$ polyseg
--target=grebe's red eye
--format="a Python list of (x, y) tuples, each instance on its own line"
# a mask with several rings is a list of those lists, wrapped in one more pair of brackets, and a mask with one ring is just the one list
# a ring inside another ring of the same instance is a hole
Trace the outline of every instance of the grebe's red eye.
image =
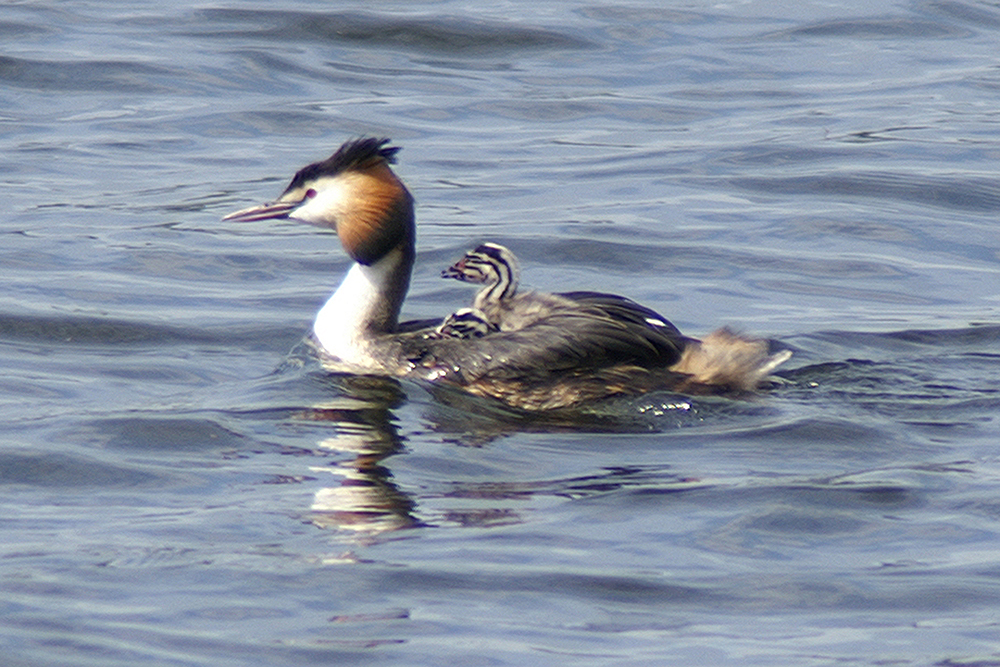
[(316, 190), (311, 188), (306, 191), (305, 196), (306, 199), (310, 199), (314, 198), (317, 194)]

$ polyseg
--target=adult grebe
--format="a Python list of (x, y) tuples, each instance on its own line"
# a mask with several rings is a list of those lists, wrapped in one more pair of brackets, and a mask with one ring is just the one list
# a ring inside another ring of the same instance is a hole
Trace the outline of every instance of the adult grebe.
[(287, 218), (330, 227), (339, 235), (344, 249), (355, 262), (335, 292), (317, 314), (313, 329), (314, 342), (325, 366), (332, 370), (417, 378), (459, 386), (476, 395), (497, 398), (515, 407), (532, 410), (562, 408), (605, 397), (664, 389), (705, 392), (744, 391), (756, 388), (790, 353), (768, 354), (766, 342), (742, 338), (724, 330), (699, 341), (684, 336), (662, 316), (623, 297), (587, 292), (552, 295), (538, 293), (507, 328), (480, 336), (442, 335), (440, 327), (416, 328), (398, 321), (415, 257), (414, 199), (389, 166), (399, 149), (387, 145), (388, 139), (363, 138), (345, 143), (329, 158), (299, 170), (277, 201), (228, 214), (223, 220), (246, 221)]

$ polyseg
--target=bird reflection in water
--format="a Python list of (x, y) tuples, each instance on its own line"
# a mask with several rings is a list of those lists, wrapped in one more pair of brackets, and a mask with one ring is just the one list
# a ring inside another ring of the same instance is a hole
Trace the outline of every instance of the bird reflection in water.
[(315, 495), (310, 514), (310, 521), (318, 527), (354, 531), (360, 535), (370, 536), (421, 525), (413, 514), (415, 502), (392, 481), (392, 474), (381, 461), (403, 450), (401, 439), (392, 422), (391, 408), (406, 399), (397, 381), (389, 378), (366, 376), (342, 376), (336, 379), (342, 396), (300, 412), (294, 417), (303, 421), (328, 422), (336, 427), (336, 435), (322, 440), (318, 444), (319, 448), (349, 456), (345, 460), (326, 466), (312, 467), (313, 472), (328, 473), (341, 479), (338, 484), (321, 489)]
[[(316, 492), (308, 515), (310, 522), (321, 528), (351, 533), (362, 543), (390, 532), (431, 525), (419, 518), (416, 500), (393, 481), (393, 476), (386, 459), (404, 451), (404, 439), (397, 430), (393, 411), (408, 401), (406, 391), (397, 379), (373, 376), (331, 375), (322, 380), (333, 384), (334, 399), (294, 413), (295, 420), (327, 423), (334, 434), (319, 441), (316, 451), (336, 453), (338, 460), (330, 465), (311, 467), (312, 472), (328, 474), (338, 481)], [(565, 478), (530, 480), (476, 480), (450, 482), (433, 495), (432, 508), (424, 508), (422, 514), (434, 516), (433, 524), (483, 528), (524, 522), (519, 506), (536, 495), (581, 498), (628, 488), (655, 488), (659, 493), (688, 491), (705, 485), (705, 481), (676, 473), (669, 465), (643, 466), (623, 465)], [(529, 421), (483, 400), (473, 407), (466, 402), (475, 399), (463, 393), (432, 391), (432, 415), (425, 415), (431, 429), (439, 433), (441, 440), (459, 446), (482, 446), (513, 431), (606, 430), (610, 432), (649, 431), (649, 424), (641, 424), (633, 412), (627, 425), (619, 420), (591, 420), (583, 424), (578, 413), (574, 424), (553, 419)]]

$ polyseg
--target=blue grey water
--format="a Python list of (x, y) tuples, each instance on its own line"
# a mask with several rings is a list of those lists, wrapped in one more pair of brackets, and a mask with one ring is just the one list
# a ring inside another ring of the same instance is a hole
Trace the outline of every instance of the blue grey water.
[[(970, 0), (675, 2), (583, 0), (516, 2), (89, 2), (6, 2), (0, 9), (0, 366), (0, 641), (6, 666), (381, 664), (386, 665), (1000, 665), (1000, 325), (1000, 8)], [(478, 241), (504, 242), (523, 258), (525, 284), (543, 290), (594, 289), (630, 295), (697, 336), (724, 324), (775, 339), (796, 353), (775, 389), (747, 402), (660, 394), (602, 404), (569, 419), (534, 419), (414, 383), (325, 375), (301, 344), (314, 314), (349, 263), (332, 233), (288, 222), (221, 223), (226, 212), (275, 197), (296, 169), (363, 133), (390, 137), (402, 148), (398, 170), (418, 199), (419, 256), (405, 316), (432, 317), (469, 303), (467, 287), (439, 279), (439, 270)]]

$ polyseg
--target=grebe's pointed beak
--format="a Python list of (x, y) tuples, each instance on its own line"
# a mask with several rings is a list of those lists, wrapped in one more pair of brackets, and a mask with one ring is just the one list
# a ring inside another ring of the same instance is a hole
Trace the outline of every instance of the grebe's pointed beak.
[(441, 278), (448, 278), (463, 281), (467, 279), (464, 271), (466, 259), (464, 257), (445, 269), (441, 273)]
[(276, 201), (278, 202), (267, 203), (251, 207), (234, 212), (227, 215), (222, 218), (223, 221), (231, 221), (248, 222), (272, 219), (284, 219), (289, 218), (292, 212), (302, 204), (302, 201)]
[(446, 278), (460, 280), (462, 276), (461, 272), (457, 270), (456, 266), (451, 266), (441, 271), (441, 277)]

